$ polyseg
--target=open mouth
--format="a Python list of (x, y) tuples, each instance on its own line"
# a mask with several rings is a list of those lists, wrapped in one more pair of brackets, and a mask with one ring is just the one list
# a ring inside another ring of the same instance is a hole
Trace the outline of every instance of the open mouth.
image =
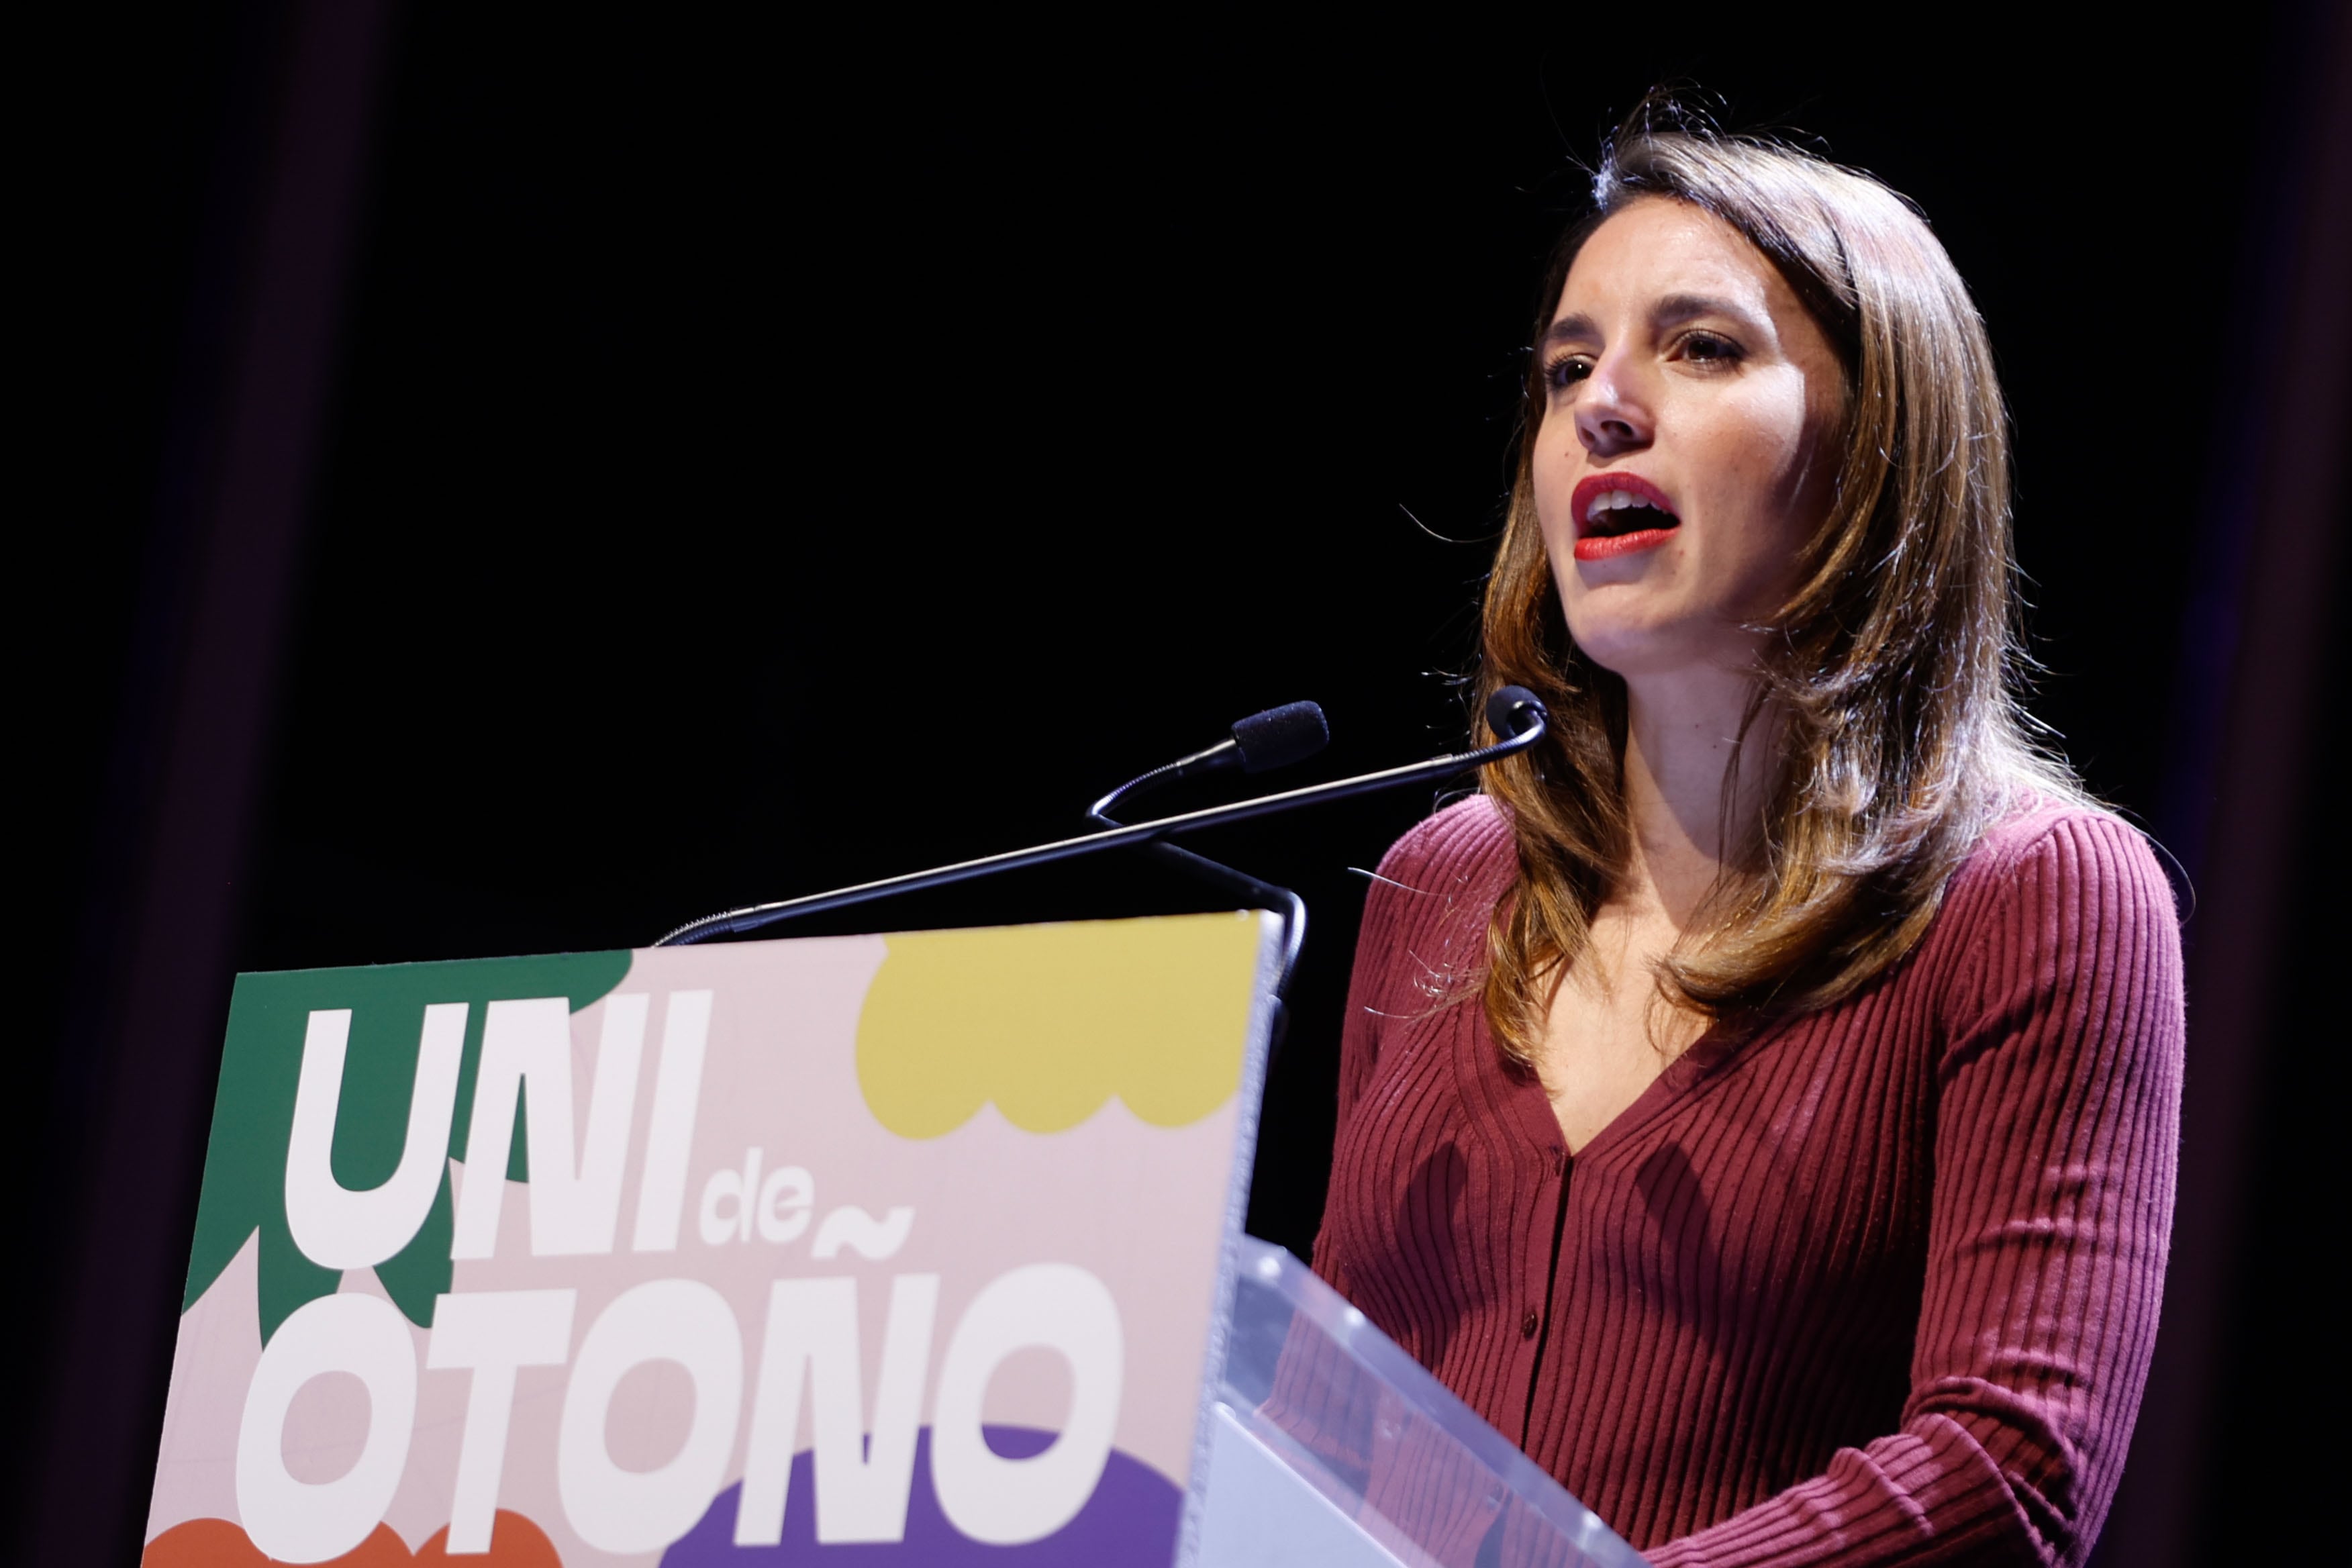
[(1588, 476), (1577, 485), (1572, 504), (1579, 529), (1573, 552), (1578, 560), (1594, 561), (1658, 547), (1667, 542), (1681, 521), (1664, 495), (1648, 481), (1628, 472)]
[(1644, 531), (1671, 529), (1678, 526), (1679, 520), (1660, 507), (1634, 498), (1622, 489), (1602, 493), (1588, 511), (1579, 537), (1610, 538)]

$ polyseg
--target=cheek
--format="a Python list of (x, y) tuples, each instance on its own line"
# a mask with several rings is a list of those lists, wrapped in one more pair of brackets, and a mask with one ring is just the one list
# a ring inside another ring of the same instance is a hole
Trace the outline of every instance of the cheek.
[(1536, 435), (1536, 448), (1526, 468), (1529, 480), (1536, 489), (1536, 516), (1543, 520), (1543, 537), (1552, 537), (1552, 524), (1569, 515), (1569, 498), (1577, 476), (1569, 471), (1569, 458), (1551, 447), (1538, 429)]
[(1570, 517), (1572, 504), (1572, 488), (1577, 477), (1567, 457), (1544, 441), (1538, 431), (1530, 463), (1531, 488), (1542, 534), (1549, 548), (1560, 549), (1572, 542)]
[(1811, 515), (1827, 491), (1819, 479), (1818, 442), (1800, 388), (1793, 395), (1758, 399), (1755, 404), (1738, 409), (1717, 434), (1715, 448), (1722, 457), (1717, 499), (1727, 518), (1738, 519), (1733, 531), (1738, 554), (1780, 559), (1801, 547), (1817, 519)]

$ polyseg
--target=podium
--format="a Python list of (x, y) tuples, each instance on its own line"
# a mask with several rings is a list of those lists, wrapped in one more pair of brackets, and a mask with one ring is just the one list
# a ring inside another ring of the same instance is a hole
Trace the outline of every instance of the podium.
[(1643, 1558), (1286, 1250), (1244, 1236), (1228, 1314), (1223, 1369), (1214, 1380), (1206, 1424), (1206, 1461), (1196, 1468), (1197, 1532), (1194, 1561), (1202, 1568), (1269, 1568), (1303, 1563), (1355, 1568), (1642, 1568)]
[(1567, 1568), (1640, 1560), (1294, 1259), (1241, 1235), (1285, 930), (1271, 915), (1234, 913), (240, 975), (233, 996), (147, 1531), (147, 1568), (478, 1558), (488, 1568), (958, 1563), (1121, 1568), (1303, 1563)]

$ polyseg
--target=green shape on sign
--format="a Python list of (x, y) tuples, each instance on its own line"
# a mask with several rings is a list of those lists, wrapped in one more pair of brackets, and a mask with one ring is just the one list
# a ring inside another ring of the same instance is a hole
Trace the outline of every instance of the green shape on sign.
[[(341, 1275), (303, 1257), (290, 1236), (283, 1202), (286, 1161), (308, 1022), (312, 1010), (349, 1008), (352, 1019), (330, 1165), (339, 1184), (354, 1192), (378, 1187), (395, 1172), (404, 1144), (425, 1006), (432, 1004), (468, 1004), (462, 1060), (447, 1147), (450, 1157), (464, 1159), (486, 1009), (489, 1002), (562, 995), (575, 1013), (613, 991), (628, 973), (632, 954), (621, 952), (239, 974), (234, 990), (183, 1310), (193, 1306), (257, 1230), (259, 1326), (265, 1343), (298, 1308), (337, 1289)], [(377, 1277), (406, 1318), (429, 1327), (435, 1298), (450, 1288), (453, 1203), (446, 1164), (425, 1224), (399, 1254), (377, 1266)], [(520, 1105), (507, 1175), (525, 1180), (528, 1171)]]

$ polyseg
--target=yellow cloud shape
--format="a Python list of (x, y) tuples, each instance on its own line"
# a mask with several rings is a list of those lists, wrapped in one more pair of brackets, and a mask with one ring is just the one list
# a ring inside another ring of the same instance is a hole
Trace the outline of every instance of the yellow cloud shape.
[(1034, 1132), (1055, 1132), (1084, 1122), (1114, 1093), (1143, 1121), (1169, 1128), (1196, 1121), (1223, 1104), (1238, 1087), (1265, 923), (1255, 914), (1217, 914), (894, 935), (863, 1005), (857, 1033), (857, 1073), (866, 1102), (886, 1128), (911, 1140), (940, 1136), (963, 1124), (992, 1099), (1013, 1124)]

